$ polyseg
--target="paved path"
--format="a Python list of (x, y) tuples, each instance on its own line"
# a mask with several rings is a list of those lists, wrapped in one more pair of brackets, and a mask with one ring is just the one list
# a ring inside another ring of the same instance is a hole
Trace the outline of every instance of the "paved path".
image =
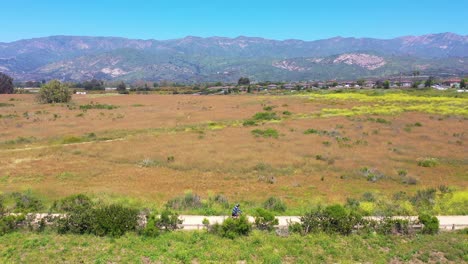
[[(208, 219), (210, 224), (221, 223), (230, 216), (211, 216), (189, 215), (181, 215), (180, 218), (184, 220), (182, 225), (184, 229), (189, 230), (203, 229), (203, 219)], [(440, 224), (440, 228), (444, 230), (461, 229), (468, 227), (468, 215), (466, 216), (437, 216), (439, 220)], [(278, 227), (287, 227), (288, 222), (300, 222), (300, 216), (277, 216), (279, 222)], [(415, 220), (418, 218), (413, 216), (411, 217), (400, 217), (408, 219)], [(248, 217), (250, 222), (254, 222), (254, 217)]]

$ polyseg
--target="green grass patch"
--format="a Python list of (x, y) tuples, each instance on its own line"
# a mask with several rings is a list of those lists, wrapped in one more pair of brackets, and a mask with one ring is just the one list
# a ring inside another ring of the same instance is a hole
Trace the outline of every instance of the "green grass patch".
[(82, 110), (99, 109), (111, 110), (119, 108), (119, 106), (117, 106), (109, 104), (99, 104), (91, 102), (90, 104), (80, 105), (80, 109)]
[(8, 103), (6, 103), (0, 102), (0, 107), (14, 107), (14, 104)]
[(251, 118), (254, 120), (258, 121), (262, 121), (279, 120), (280, 119), (275, 112), (258, 112)]
[(254, 136), (258, 137), (271, 138), (277, 138), (279, 137), (279, 133), (277, 130), (270, 128), (264, 130), (258, 129), (252, 130), (251, 132)]

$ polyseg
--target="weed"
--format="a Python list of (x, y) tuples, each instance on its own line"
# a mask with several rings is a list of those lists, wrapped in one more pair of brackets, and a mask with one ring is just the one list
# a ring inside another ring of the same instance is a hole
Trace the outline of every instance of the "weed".
[(14, 104), (6, 103), (0, 103), (0, 107), (14, 107)]

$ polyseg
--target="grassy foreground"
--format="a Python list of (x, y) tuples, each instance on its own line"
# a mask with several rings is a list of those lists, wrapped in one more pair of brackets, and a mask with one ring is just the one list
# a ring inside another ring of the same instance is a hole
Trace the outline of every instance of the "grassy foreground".
[(254, 231), (250, 236), (231, 240), (218, 237), (205, 232), (175, 232), (163, 234), (156, 238), (146, 238), (131, 234), (118, 238), (99, 237), (88, 235), (57, 235), (53, 233), (44, 233), (18, 232), (0, 236), (0, 263), (203, 263), (214, 262), (233, 263), (237, 261), (241, 263), (393, 263), (409, 262), (452, 263), (466, 263), (468, 259), (468, 236), (466, 232), (442, 233), (438, 235), (392, 236), (371, 235), (367, 236), (352, 235), (346, 236), (319, 234), (306, 236), (294, 235), (283, 237), (258, 231)]

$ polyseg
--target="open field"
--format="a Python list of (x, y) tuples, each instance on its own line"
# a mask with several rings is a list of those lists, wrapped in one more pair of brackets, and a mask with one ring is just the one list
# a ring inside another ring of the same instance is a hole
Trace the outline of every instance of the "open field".
[[(0, 101), (0, 191), (7, 192), (30, 190), (49, 201), (76, 193), (86, 193), (98, 198), (155, 207), (189, 190), (205, 198), (221, 193), (231, 201), (242, 201), (248, 204), (257, 204), (272, 196), (280, 197), (290, 208), (307, 208), (310, 204), (340, 202), (345, 202), (347, 198), (360, 198), (366, 191), (389, 197), (400, 191), (412, 194), (421, 189), (443, 185), (456, 189), (463, 205), (467, 206), (468, 174), (467, 136), (468, 96), (442, 93), (328, 93), (281, 96), (225, 96), (147, 95), (112, 96), (75, 95), (71, 104), (42, 105), (35, 102), (33, 95), (1, 95)], [(257, 119), (250, 123), (243, 121)]]
[(403, 236), (384, 236), (376, 235), (362, 236), (356, 235), (346, 236), (319, 234), (306, 236), (294, 235), (287, 237), (281, 237), (255, 230), (250, 236), (233, 240), (217, 237), (202, 231), (176, 232), (162, 234), (156, 238), (139, 237), (132, 233), (119, 238), (98, 237), (87, 235), (62, 235), (43, 233), (39, 234), (18, 232), (0, 236), (0, 262), (5, 263), (161, 263), (220, 263), (291, 263), (464, 263), (468, 261), (466, 233), (444, 233), (434, 236), (429, 235)]

